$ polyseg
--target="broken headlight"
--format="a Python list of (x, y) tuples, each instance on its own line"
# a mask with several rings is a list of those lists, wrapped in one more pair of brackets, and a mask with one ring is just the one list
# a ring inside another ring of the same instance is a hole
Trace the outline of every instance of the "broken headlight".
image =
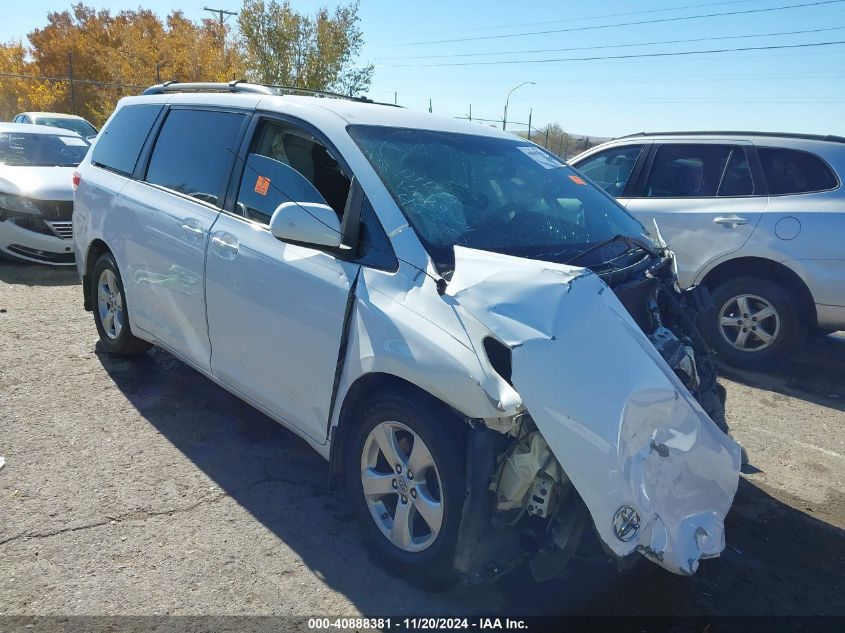
[(0, 219), (4, 219), (4, 216), (11, 217), (23, 215), (32, 216), (41, 216), (41, 210), (35, 202), (27, 198), (8, 194), (0, 194)]

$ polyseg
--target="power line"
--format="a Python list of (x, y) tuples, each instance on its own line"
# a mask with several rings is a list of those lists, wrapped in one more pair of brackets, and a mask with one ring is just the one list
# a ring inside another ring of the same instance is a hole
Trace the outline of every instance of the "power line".
[(68, 77), (55, 77), (3, 72), (0, 72), (0, 77), (5, 77), (21, 79), (28, 79), (53, 82), (63, 82), (81, 84), (131, 88), (144, 89), (149, 85), (138, 85), (115, 82), (72, 78)]
[(672, 17), (602, 25), (595, 25), (538, 31), (459, 38), (412, 42), (398, 45), (401, 46), (415, 46), (419, 45), (474, 41), (520, 37), (568, 32), (594, 30), (627, 26), (683, 21), (726, 16), (742, 15), (819, 6), (840, 3), (845, 0), (819, 0), (809, 3), (784, 5), (773, 7), (701, 14), (689, 16)]
[(515, 54), (530, 54), (552, 52), (559, 52), (621, 48), (636, 46), (647, 46), (737, 39), (747, 39), (751, 38), (818, 33), (845, 29), (845, 26), (835, 26), (822, 28), (754, 34), (715, 36), (698, 38), (627, 43), (572, 47), (486, 52), (410, 56), (380, 58), (384, 60), (399, 61), (405, 60), (453, 58), (459, 58)]
[(784, 49), (807, 48), (845, 44), (845, 40), (827, 42), (746, 47), (668, 52), (619, 55), (609, 56), (601, 56), (540, 59), (524, 60), (507, 60), (464, 62), (452, 62), (425, 64), (388, 64), (383, 66), (392, 67), (436, 67), (527, 64), (553, 63), (585, 61), (614, 60), (642, 58), (673, 57), (678, 56), (711, 54), (731, 52)]
[(599, 19), (668, 12), (688, 9), (726, 5), (741, 4), (758, 1), (759, 0), (728, 0), (719, 2), (710, 2), (695, 4), (636, 11), (608, 14), (588, 16), (577, 18), (569, 18), (554, 20), (546, 20), (537, 22), (513, 23), (505, 25), (481, 27), (470, 29), (463, 29), (467, 31), (477, 31), (528, 26), (586, 21), (595, 19)]

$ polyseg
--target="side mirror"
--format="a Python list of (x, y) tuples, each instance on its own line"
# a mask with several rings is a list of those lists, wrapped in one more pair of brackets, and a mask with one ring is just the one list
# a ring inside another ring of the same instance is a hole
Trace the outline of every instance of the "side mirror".
[(326, 204), (309, 202), (284, 202), (277, 207), (271, 218), (269, 227), (272, 235), (280, 240), (324, 247), (339, 248), (341, 244), (341, 224), (334, 210)]

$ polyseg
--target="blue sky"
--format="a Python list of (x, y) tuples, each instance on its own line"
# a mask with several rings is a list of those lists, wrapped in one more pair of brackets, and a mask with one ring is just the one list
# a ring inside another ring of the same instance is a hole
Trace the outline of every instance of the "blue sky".
[[(501, 119), (506, 93), (523, 81), (535, 81), (512, 94), (508, 119), (525, 123), (532, 108), (535, 126), (556, 121), (569, 131), (597, 136), (615, 136), (636, 131), (684, 129), (750, 129), (845, 134), (845, 44), (814, 47), (662, 57), (538, 63), (538, 60), (845, 41), (845, 1), (798, 8), (687, 20), (674, 19), (703, 14), (748, 11), (821, 1), (817, 0), (677, 0), (579, 2), (546, 0), (515, 2), (361, 0), (361, 16), (366, 43), (363, 59), (377, 65), (370, 97), (391, 103), (397, 93), (399, 105), (426, 110), (431, 97), (434, 112), (456, 116), (467, 115), (471, 103), (474, 117)], [(0, 41), (22, 37), (33, 28), (43, 25), (48, 11), (65, 9), (71, 2), (29, 0), (5, 15), (0, 30)], [(202, 11), (203, 0), (177, 4), (171, 0), (87, 1), (91, 5), (118, 9), (144, 6), (164, 15), (176, 6), (195, 19), (209, 14)], [(311, 11), (332, 1), (292, 0), (297, 9)], [(239, 0), (209, 0), (208, 5), (237, 11)], [(584, 28), (645, 21), (650, 23), (607, 28)], [(647, 45), (642, 43), (693, 39), (702, 41)], [(416, 44), (423, 41), (486, 38), (467, 41)], [(559, 32), (514, 37), (510, 35), (551, 30)], [(500, 62), (480, 65), (442, 66), (467, 62)]]

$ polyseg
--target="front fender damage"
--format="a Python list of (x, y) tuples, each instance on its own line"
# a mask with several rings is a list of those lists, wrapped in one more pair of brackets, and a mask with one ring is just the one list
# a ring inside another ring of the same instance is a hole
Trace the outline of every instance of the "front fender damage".
[(741, 447), (717, 427), (670, 368), (610, 289), (594, 274), (583, 269), (455, 247), (455, 272), (448, 289), (467, 319), (476, 319), (512, 350), (512, 381), (537, 427), (589, 511), (601, 540), (620, 558), (637, 551), (672, 572), (687, 575), (695, 572), (700, 559), (717, 556), (724, 548), (724, 520), (737, 489)]

